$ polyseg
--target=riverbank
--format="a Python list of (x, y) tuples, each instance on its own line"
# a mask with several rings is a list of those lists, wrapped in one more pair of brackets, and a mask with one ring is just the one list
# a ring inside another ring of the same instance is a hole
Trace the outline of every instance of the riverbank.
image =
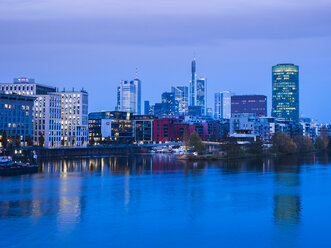
[(36, 147), (29, 147), (23, 148), (7, 149), (4, 153), (4, 155), (13, 157), (14, 160), (24, 161), (27, 160), (33, 161), (33, 152), (37, 155), (38, 160), (43, 159), (71, 158), (86, 157), (100, 156), (111, 155), (126, 155), (140, 153), (144, 153), (149, 152), (147, 148), (136, 146), (138, 145), (129, 144), (127, 145), (115, 145), (105, 146), (91, 147), (59, 148), (54, 148), (52, 149)]
[(290, 155), (311, 154), (315, 154), (323, 152), (330, 152), (326, 150), (319, 150), (317, 151), (312, 151), (301, 153), (286, 153), (288, 154), (280, 153), (274, 153), (266, 152), (259, 154), (251, 154), (245, 153), (247, 154), (229, 155), (219, 155), (205, 154), (195, 155), (191, 154), (177, 155), (174, 157), (178, 160), (202, 161), (207, 161), (228, 160), (240, 159), (259, 158), (272, 158), (286, 155)]

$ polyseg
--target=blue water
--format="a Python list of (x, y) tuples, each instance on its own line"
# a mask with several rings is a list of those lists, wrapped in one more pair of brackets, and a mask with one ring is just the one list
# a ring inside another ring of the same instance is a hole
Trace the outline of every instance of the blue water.
[(165, 155), (101, 158), (49, 161), (42, 162), (40, 173), (18, 176), (0, 177), (0, 247), (175, 247), (331, 247), (331, 232), (329, 227), (331, 223), (331, 162), (328, 154), (318, 155), (290, 156), (279, 159), (263, 159), (237, 160), (226, 162), (202, 162), (196, 163), (175, 161), (172, 156)]

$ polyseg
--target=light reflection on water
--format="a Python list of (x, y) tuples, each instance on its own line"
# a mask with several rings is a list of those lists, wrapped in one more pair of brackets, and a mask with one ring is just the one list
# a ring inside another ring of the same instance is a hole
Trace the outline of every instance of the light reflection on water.
[[(326, 232), (329, 220), (331, 177), (329, 154), (316, 155), (310, 154), (302, 156), (287, 156), (280, 158), (201, 162), (177, 161), (170, 155), (148, 155), (124, 157), (108, 157), (73, 159), (65, 159), (53, 161), (45, 161), (40, 164), (41, 172), (34, 174), (6, 177), (0, 177), (0, 237), (0, 247), (58, 247), (63, 246), (150, 247), (188, 246), (195, 247), (247, 247), (248, 242), (257, 247), (310, 247), (317, 244), (321, 247), (328, 247), (329, 240)], [(317, 232), (314, 223), (321, 227)]]

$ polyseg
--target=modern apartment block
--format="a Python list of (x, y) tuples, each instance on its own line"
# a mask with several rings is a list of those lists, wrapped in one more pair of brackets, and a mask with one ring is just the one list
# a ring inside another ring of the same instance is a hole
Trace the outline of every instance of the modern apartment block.
[(61, 147), (61, 97), (55, 93), (51, 93), (47, 95), (37, 95), (34, 106), (34, 130), (33, 141), (34, 145), (39, 145), (39, 142), (43, 136), (44, 140), (44, 147), (49, 148)]
[(80, 91), (76, 91), (74, 90), (70, 91), (66, 91), (55, 93), (61, 97), (61, 137), (62, 135), (61, 145), (67, 147), (75, 147), (86, 146), (88, 143), (88, 93), (83, 89)]

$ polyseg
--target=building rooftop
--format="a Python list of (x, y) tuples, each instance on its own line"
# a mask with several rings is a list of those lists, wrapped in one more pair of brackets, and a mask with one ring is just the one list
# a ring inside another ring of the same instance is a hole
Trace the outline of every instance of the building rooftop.
[(0, 99), (11, 99), (16, 100), (14, 99), (19, 100), (26, 100), (30, 101), (29, 100), (33, 101), (37, 98), (36, 97), (23, 95), (13, 94), (6, 94), (2, 92), (0, 92)]

